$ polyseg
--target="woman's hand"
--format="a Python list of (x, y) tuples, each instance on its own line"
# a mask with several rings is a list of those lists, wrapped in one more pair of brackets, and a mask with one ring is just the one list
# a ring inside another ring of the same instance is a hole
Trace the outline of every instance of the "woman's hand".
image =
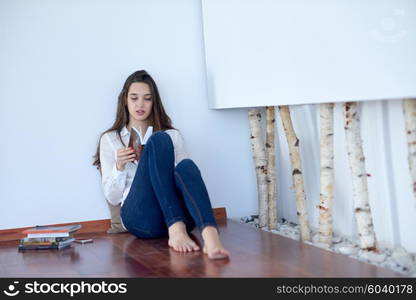
[(130, 147), (131, 148), (122, 148), (117, 150), (117, 155), (116, 166), (117, 170), (122, 171), (125, 169), (125, 165), (129, 162), (132, 162), (136, 160), (136, 154), (134, 150)]

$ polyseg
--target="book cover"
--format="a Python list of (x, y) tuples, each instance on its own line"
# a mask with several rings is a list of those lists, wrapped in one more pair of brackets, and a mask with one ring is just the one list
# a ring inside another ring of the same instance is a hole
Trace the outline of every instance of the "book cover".
[[(69, 234), (74, 232), (78, 230), (82, 227), (81, 224), (73, 224), (75, 225), (59, 226), (40, 226), (38, 225), (33, 228), (27, 229), (21, 232), (24, 234), (66, 234), (67, 237)], [(59, 236), (64, 236), (66, 235), (56, 235)]]
[(70, 237), (71, 235), (70, 233), (66, 232), (54, 232), (50, 233), (37, 233), (27, 234), (27, 237), (30, 238), (61, 238)]
[(33, 238), (25, 237), (20, 239), (20, 242), (23, 243), (33, 243), (40, 242), (38, 243), (45, 242), (59, 242), (67, 240), (67, 239), (72, 237), (72, 235), (71, 233), (69, 237), (47, 237)]
[(69, 239), (71, 239), (71, 237), (67, 237), (63, 238), (62, 237), (54, 238), (55, 237), (49, 238), (30, 238), (27, 237), (20, 239), (20, 244), (27, 245), (60, 245), (58, 244), (66, 241)]
[(128, 147), (132, 147), (135, 151), (135, 156), (136, 154), (135, 160), (138, 161), (140, 156), (140, 154), (144, 147), (148, 139), (149, 139), (153, 132), (153, 126), (149, 126), (147, 129), (145, 134), (143, 135), (139, 127), (139, 130), (132, 126), (130, 138), (129, 142)]
[(71, 244), (75, 239), (76, 238), (71, 238), (53, 245), (31, 245), (19, 244), (18, 248), (19, 252), (21, 250), (36, 250), (53, 249), (57, 249), (59, 250), (70, 246)]
[(28, 250), (40, 250), (55, 249), (60, 250), (62, 249), (70, 246), (70, 244), (65, 245), (60, 246), (54, 245), (50, 246), (48, 245), (42, 246), (44, 245), (19, 245), (18, 248), (19, 251)]

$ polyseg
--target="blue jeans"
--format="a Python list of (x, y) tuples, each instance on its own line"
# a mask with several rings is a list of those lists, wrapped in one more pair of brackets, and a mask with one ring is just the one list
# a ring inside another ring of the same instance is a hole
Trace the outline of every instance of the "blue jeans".
[(213, 213), (208, 193), (197, 165), (190, 159), (184, 159), (174, 166), (174, 147), (170, 137), (165, 131), (159, 131), (152, 134), (148, 140), (142, 152), (136, 172), (128, 195), (121, 209), (121, 216), (123, 223), (129, 232), (140, 238), (156, 238), (168, 236), (168, 228), (174, 223), (182, 220), (185, 224), (187, 232), (191, 231), (197, 226), (201, 231), (206, 226), (213, 226), (218, 229)]

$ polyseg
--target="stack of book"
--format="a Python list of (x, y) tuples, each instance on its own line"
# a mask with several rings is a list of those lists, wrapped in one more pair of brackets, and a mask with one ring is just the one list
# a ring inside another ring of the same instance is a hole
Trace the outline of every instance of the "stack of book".
[(59, 250), (70, 246), (75, 239), (73, 235), (75, 232), (81, 228), (81, 224), (74, 224), (76, 225), (60, 226), (38, 226), (22, 231), (22, 233), (27, 235), (25, 238), (21, 239), (17, 250), (32, 250), (53, 249), (57, 249)]

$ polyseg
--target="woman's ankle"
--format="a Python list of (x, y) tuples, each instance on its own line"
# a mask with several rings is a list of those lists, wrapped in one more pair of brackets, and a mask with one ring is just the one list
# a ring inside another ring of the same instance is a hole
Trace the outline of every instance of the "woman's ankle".
[(169, 234), (186, 232), (186, 226), (184, 222), (182, 221), (178, 221), (169, 226), (168, 230)]
[(206, 226), (202, 229), (201, 234), (203, 236), (209, 234), (214, 234), (219, 235), (219, 231), (218, 230), (215, 226), (209, 225), (207, 226)]

